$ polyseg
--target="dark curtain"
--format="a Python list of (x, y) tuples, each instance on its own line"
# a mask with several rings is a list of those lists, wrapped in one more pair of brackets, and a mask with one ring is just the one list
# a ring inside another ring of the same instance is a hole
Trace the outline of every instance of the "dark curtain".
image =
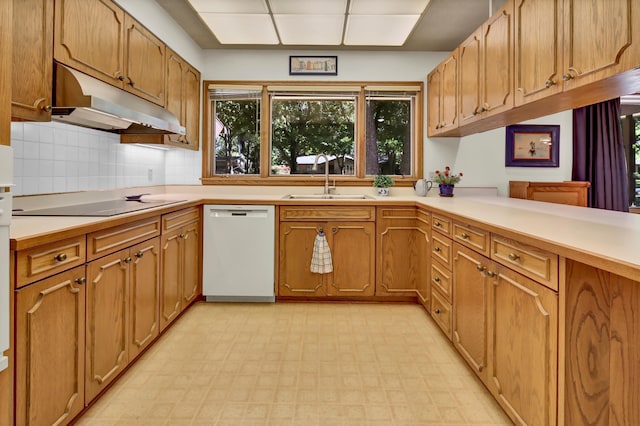
[(620, 98), (580, 108), (573, 110), (573, 161), (572, 180), (591, 182), (589, 190), (589, 207), (629, 212), (627, 168), (620, 117)]

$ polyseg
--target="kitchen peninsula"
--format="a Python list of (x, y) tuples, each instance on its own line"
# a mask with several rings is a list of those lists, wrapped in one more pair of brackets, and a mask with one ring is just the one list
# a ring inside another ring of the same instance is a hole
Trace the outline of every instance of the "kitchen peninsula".
[[(640, 358), (636, 343), (640, 338), (634, 311), (640, 304), (640, 260), (637, 256), (640, 238), (640, 217), (636, 215), (493, 196), (475, 196), (459, 194), (452, 198), (416, 197), (410, 189), (399, 188), (395, 196), (353, 200), (286, 200), (285, 194), (313, 192), (315, 188), (166, 186), (152, 188), (151, 199), (186, 200), (171, 205), (110, 218), (61, 218), (55, 221), (32, 217), (16, 217), (11, 228), (12, 250), (17, 253), (66, 238), (88, 234), (134, 221), (167, 215), (206, 204), (271, 204), (281, 212), (296, 206), (310, 210), (329, 207), (345, 209), (350, 207), (375, 209), (376, 246), (387, 244), (386, 238), (399, 238), (391, 226), (381, 227), (384, 221), (397, 219), (414, 231), (402, 251), (376, 251), (375, 264), (393, 265), (413, 256), (429, 267), (412, 285), (397, 283), (403, 294), (413, 291), (415, 301), (422, 304), (514, 422), (534, 424), (599, 424), (615, 421), (631, 425), (640, 419), (639, 408), (634, 402), (640, 386), (635, 370)], [(339, 193), (372, 192), (371, 188), (339, 188)], [(465, 294), (479, 294), (472, 302), (481, 304), (469, 307)], [(481, 341), (467, 339), (477, 325)], [(373, 300), (380, 294), (378, 270)], [(448, 274), (449, 284), (445, 285), (440, 273)], [(465, 321), (476, 314), (477, 321)], [(521, 377), (515, 385), (512, 377)]]

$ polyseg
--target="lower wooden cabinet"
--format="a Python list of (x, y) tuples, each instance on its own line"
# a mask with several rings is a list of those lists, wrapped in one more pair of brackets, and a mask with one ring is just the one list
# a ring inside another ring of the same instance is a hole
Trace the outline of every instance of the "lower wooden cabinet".
[(454, 302), (452, 307), (453, 315), (452, 341), (454, 345), (479, 377), (486, 383), (487, 377), (487, 321), (489, 275), (494, 276), (494, 272), (486, 268), (491, 268), (491, 261), (483, 256), (457, 243), (453, 243), (453, 288)]
[(84, 369), (85, 359), (85, 267), (81, 266), (40, 281), (16, 291), (15, 317), (16, 321), (16, 352), (15, 369), (16, 408), (15, 419), (17, 425), (66, 424), (85, 407)]
[(164, 330), (187, 306), (195, 300), (199, 293), (200, 279), (200, 243), (201, 235), (200, 214), (198, 208), (190, 208), (166, 215), (162, 217), (161, 258), (160, 323), (160, 331)]
[[(503, 266), (498, 266), (493, 268), (497, 274), (490, 285), (489, 306), (489, 351), (488, 386), (499, 403), (515, 423), (533, 425), (555, 425), (557, 420), (558, 318), (558, 294), (544, 286)], [(566, 424), (581, 424), (570, 422)]]
[[(375, 288), (375, 222), (281, 222), (279, 244), (280, 249), (279, 262), (279, 276), (278, 295), (310, 297), (327, 296), (373, 296)], [(333, 272), (326, 274), (311, 273), (310, 268), (315, 239), (320, 230), (324, 231), (332, 256)]]
[(421, 303), (428, 305), (429, 293), (430, 237), (429, 214), (413, 208), (397, 208), (377, 208), (377, 258), (376, 295), (393, 296), (413, 296), (418, 294)]

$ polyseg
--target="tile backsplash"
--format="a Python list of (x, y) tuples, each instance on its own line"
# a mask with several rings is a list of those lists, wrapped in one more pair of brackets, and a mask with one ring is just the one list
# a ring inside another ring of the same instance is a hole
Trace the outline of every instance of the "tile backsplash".
[(11, 142), (14, 152), (14, 195), (24, 195), (93, 190), (103, 190), (136, 186), (174, 184), (199, 184), (201, 173), (201, 153), (175, 148), (167, 150), (132, 144), (120, 144), (119, 135), (57, 122), (36, 123), (28, 122), (11, 122)]

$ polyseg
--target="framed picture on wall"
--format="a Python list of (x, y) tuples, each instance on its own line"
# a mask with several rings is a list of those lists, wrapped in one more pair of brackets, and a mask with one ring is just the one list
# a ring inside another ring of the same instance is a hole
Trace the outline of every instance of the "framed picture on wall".
[(510, 167), (559, 167), (559, 143), (560, 125), (512, 125), (506, 127), (506, 145), (505, 166)]
[(289, 56), (289, 75), (325, 75), (329, 76), (333, 75), (337, 75), (337, 56)]

